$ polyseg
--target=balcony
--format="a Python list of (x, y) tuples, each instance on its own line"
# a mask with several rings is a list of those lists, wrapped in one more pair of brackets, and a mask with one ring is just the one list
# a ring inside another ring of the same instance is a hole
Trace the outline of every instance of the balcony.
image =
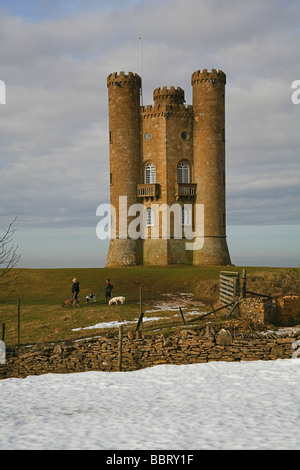
[(175, 196), (176, 200), (178, 200), (182, 198), (188, 198), (188, 199), (196, 197), (196, 192), (197, 184), (195, 183), (177, 183), (175, 186)]
[(157, 199), (159, 198), (160, 188), (160, 184), (156, 183), (152, 184), (138, 184), (137, 187), (137, 197), (140, 198), (144, 198), (145, 200), (152, 199)]

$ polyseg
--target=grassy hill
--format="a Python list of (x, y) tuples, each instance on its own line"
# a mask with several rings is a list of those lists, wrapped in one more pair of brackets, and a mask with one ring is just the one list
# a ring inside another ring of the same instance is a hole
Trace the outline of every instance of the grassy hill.
[[(107, 268), (75, 269), (19, 269), (17, 281), (14, 286), (14, 291), (4, 300), (0, 301), (0, 332), (5, 322), (5, 340), (8, 345), (17, 344), (17, 299), (20, 298), (21, 344), (26, 344), (47, 341), (63, 341), (102, 334), (109, 334), (113, 329), (72, 330), (104, 322), (121, 321), (135, 321), (140, 315), (139, 292), (141, 286), (143, 297), (143, 309), (150, 311), (160, 301), (167, 298), (166, 295), (177, 297), (180, 306), (180, 294), (189, 294), (190, 303), (185, 302), (184, 306), (193, 308), (196, 302), (203, 302), (202, 311), (209, 311), (218, 302), (219, 271), (228, 270), (242, 273), (243, 267), (203, 267), (176, 266), (170, 267)], [(295, 268), (269, 268), (247, 267), (247, 276), (249, 289), (274, 295), (280, 295), (290, 293), (299, 293), (299, 270)], [(123, 295), (127, 298), (124, 306), (106, 306), (104, 295), (105, 281), (109, 277), (114, 285), (113, 296)], [(75, 276), (80, 282), (80, 309), (61, 307), (64, 300), (71, 297), (72, 280)], [(180, 316), (170, 318), (170, 311), (167, 304), (165, 311), (160, 308), (159, 317), (166, 316), (163, 323), (156, 323), (155, 327), (174, 327), (182, 325)], [(97, 304), (85, 304), (85, 296), (90, 293), (97, 294)], [(153, 316), (158, 315), (153, 311)]]

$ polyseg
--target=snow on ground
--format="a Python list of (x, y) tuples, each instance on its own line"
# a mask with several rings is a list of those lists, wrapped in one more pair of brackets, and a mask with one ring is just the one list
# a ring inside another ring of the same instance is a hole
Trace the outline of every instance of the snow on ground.
[[(154, 308), (145, 310), (144, 314), (151, 314), (159, 312), (178, 312), (180, 307), (186, 308), (183, 306), (190, 303), (193, 296), (193, 294), (187, 293), (182, 293), (179, 295), (168, 294), (164, 294), (161, 296), (168, 299), (166, 300), (159, 301), (154, 304)], [(137, 324), (138, 318), (131, 321), (126, 320), (120, 321), (101, 322), (94, 325), (84, 327), (80, 327), (72, 329), (72, 331), (77, 331), (91, 329), (96, 329), (117, 328), (122, 325), (126, 325)], [(206, 313), (198, 309), (194, 306), (203, 307), (204, 303), (195, 301), (197, 302), (193, 302), (193, 309), (188, 311), (184, 311), (184, 316), (188, 316), (204, 314)], [(143, 322), (153, 322), (172, 318), (177, 317), (182, 314), (179, 313), (172, 315), (172, 317), (143, 317)]]
[(281, 359), (274, 361), (235, 362), (216, 362), (186, 365), (161, 365), (133, 372), (89, 372), (69, 374), (48, 374), (40, 376), (30, 376), (24, 379), (7, 379), (0, 381), (1, 406), (0, 411), (1, 432), (0, 437), (0, 449), (59, 449), (149, 450), (254, 449), (300, 449), (300, 361), (296, 359)]
[[(85, 327), (79, 327), (71, 330), (74, 331), (84, 330), (91, 329), (100, 329), (113, 328), (117, 328), (122, 325), (126, 325), (135, 324), (139, 321), (136, 319), (132, 321), (123, 320), (125, 321), (117, 321), (105, 322), (97, 323), (97, 324)], [(144, 317), (142, 322), (157, 321), (163, 319), (163, 317), (152, 317), (150, 318)]]

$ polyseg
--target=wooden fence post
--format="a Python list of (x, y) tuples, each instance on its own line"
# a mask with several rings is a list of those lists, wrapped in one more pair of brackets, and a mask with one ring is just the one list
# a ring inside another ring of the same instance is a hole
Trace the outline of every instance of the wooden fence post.
[(184, 325), (186, 323), (185, 320), (181, 307), (179, 307), (179, 308)]
[(245, 298), (246, 298), (247, 283), (246, 270), (247, 269), (243, 269), (243, 273), (242, 277), (243, 281), (242, 290), (242, 297)]
[(139, 317), (139, 318), (135, 331), (136, 332), (138, 331), (140, 326), (141, 326), (143, 319), (144, 313), (142, 312)]
[(142, 303), (142, 287), (140, 287), (139, 290), (140, 309), (140, 313), (139, 318), (135, 331), (136, 333), (139, 330), (140, 326), (143, 326), (143, 317), (144, 315)]
[(120, 325), (119, 330), (119, 340), (118, 345), (119, 343), (118, 354), (118, 371), (122, 371), (122, 349), (123, 331), (123, 327), (124, 326)]
[(18, 342), (18, 346), (20, 346), (20, 298), (18, 298), (17, 301), (17, 328)]
[(139, 289), (139, 293), (140, 307), (140, 316), (142, 313), (142, 288), (140, 285)]

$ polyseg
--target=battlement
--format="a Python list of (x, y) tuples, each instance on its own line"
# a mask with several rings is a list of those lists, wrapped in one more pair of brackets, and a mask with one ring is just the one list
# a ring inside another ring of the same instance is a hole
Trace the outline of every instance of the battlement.
[(154, 101), (155, 104), (159, 103), (166, 102), (170, 104), (183, 104), (184, 102), (184, 91), (183, 89), (179, 87), (175, 88), (176, 87), (172, 86), (169, 88), (165, 86), (165, 87), (160, 88), (160, 87), (155, 89), (153, 93), (153, 97)]
[(141, 87), (141, 79), (139, 75), (135, 73), (130, 72), (129, 71), (127, 75), (123, 70), (119, 74), (116, 72), (110, 74), (107, 78), (107, 87), (114, 86), (126, 85), (127, 84), (131, 85), (133, 84), (139, 87)]
[(192, 105), (178, 104), (171, 104), (164, 102), (154, 105), (149, 105), (145, 106), (141, 106), (141, 118), (145, 118), (162, 115), (167, 116), (165, 115), (187, 116), (187, 114), (191, 116), (192, 114)]
[(226, 74), (222, 71), (221, 70), (217, 71), (216, 69), (212, 69), (210, 73), (207, 69), (203, 69), (202, 73), (200, 70), (194, 72), (191, 78), (191, 84), (193, 85), (196, 83), (204, 81), (209, 81), (213, 83), (216, 82), (220, 82), (226, 84)]

